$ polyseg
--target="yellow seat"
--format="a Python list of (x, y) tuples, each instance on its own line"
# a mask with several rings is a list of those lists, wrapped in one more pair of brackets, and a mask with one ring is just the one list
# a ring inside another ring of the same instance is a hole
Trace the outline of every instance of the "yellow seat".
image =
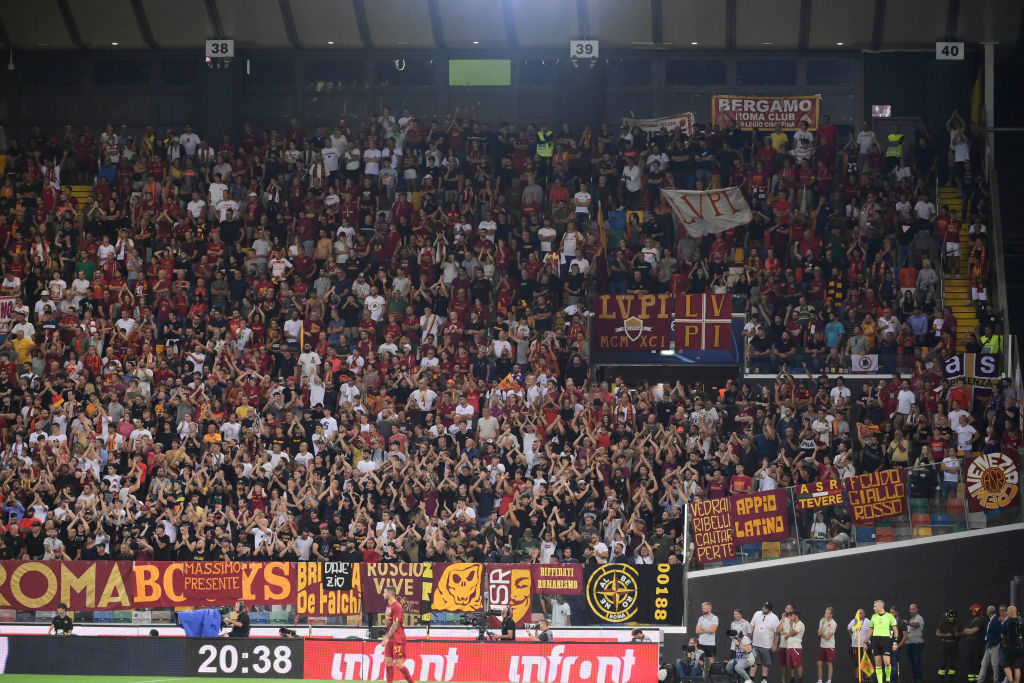
[(767, 559), (776, 559), (781, 557), (781, 545), (779, 541), (766, 541), (762, 543), (762, 558)]
[(914, 529), (914, 536), (919, 538), (922, 537), (932, 537), (932, 528), (929, 526), (921, 526)]

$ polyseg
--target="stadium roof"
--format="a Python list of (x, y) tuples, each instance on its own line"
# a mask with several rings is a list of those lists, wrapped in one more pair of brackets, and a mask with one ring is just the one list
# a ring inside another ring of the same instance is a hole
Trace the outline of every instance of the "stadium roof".
[(207, 38), (235, 38), (238, 48), (374, 49), (545, 49), (566, 47), (569, 39), (588, 38), (601, 40), (602, 47), (623, 49), (858, 50), (932, 49), (935, 40), (1017, 43), (1023, 29), (1021, 0), (172, 0), (0, 0), (0, 45), (23, 49), (200, 49)]

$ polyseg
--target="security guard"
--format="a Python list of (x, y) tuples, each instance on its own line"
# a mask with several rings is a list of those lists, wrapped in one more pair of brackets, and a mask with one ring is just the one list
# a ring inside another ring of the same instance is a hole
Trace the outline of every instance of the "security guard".
[(957, 664), (959, 657), (959, 643), (962, 632), (959, 626), (958, 613), (956, 609), (950, 609), (945, 612), (936, 631), (936, 635), (940, 640), (940, 659), (937, 673), (940, 683), (944, 680), (952, 681), (955, 677)]
[(982, 607), (979, 603), (971, 604), (971, 617), (967, 625), (962, 632), (965, 637), (965, 644), (967, 651), (967, 663), (968, 669), (967, 678), (970, 683), (977, 681), (985, 646), (985, 634), (988, 620), (983, 617)]
[(553, 142), (554, 134), (549, 125), (544, 121), (537, 132), (538, 142), (536, 148), (536, 153), (546, 165), (550, 166), (554, 150), (554, 146)]
[(998, 354), (1002, 352), (1003, 342), (1002, 335), (996, 334), (990, 325), (986, 325), (984, 331), (980, 339), (982, 346), (982, 353), (989, 354)]
[(895, 169), (903, 155), (904, 136), (900, 131), (900, 125), (893, 125), (891, 131), (887, 137), (886, 155), (886, 160), (889, 170)]

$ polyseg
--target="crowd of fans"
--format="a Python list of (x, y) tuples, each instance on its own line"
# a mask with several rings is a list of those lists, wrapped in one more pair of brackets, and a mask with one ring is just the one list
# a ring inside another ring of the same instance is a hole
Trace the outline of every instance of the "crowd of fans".
[[(924, 496), (939, 487), (933, 462), (949, 460), (957, 451), (1019, 446), (1017, 396), (1004, 384), (985, 411), (977, 411), (929, 359), (935, 333), (947, 340), (954, 324), (934, 302), (935, 227), (948, 221), (927, 196), (936, 157), (930, 137), (921, 130), (896, 163), (867, 130), (844, 146), (826, 116), (819, 130), (759, 135), (708, 126), (694, 132), (500, 125), (495, 131), (468, 112), (430, 121), (386, 110), (371, 118), (306, 131), (294, 118), (287, 128), (208, 140), (198, 131), (65, 130), (62, 139), (35, 130), (24, 145), (10, 144), (0, 194), (1, 294), (15, 298), (9, 332), (0, 352), (0, 490), (7, 527), (0, 539), (0, 557), (46, 559), (323, 559), (377, 561), (678, 562), (685, 502), (918, 463)], [(679, 383), (651, 386), (592, 380), (585, 310), (599, 292), (672, 288), (732, 291), (750, 306), (753, 362), (781, 370), (772, 389), (729, 383), (721, 393)], [(656, 188), (721, 186), (740, 184), (757, 214), (751, 225), (698, 242), (677, 229)], [(894, 347), (912, 371), (853, 394), (841, 379), (792, 377), (798, 359), (814, 372), (863, 344)], [(606, 251), (595, 219), (601, 210), (643, 209), (644, 221)], [(92, 198), (80, 206), (61, 178), (96, 176)], [(894, 278), (909, 262), (918, 267), (917, 293), (905, 298)], [(822, 519), (840, 541), (850, 522), (842, 509)], [(987, 210), (982, 184), (966, 200), (973, 216)], [(965, 164), (952, 180), (974, 187)]]

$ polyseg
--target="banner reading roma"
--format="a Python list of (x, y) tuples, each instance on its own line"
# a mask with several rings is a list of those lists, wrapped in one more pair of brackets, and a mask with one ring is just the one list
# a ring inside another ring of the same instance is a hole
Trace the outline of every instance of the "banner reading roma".
[(693, 113), (685, 113), (672, 116), (645, 119), (631, 118), (622, 118), (622, 126), (639, 127), (644, 133), (658, 133), (663, 127), (671, 134), (677, 127), (688, 137), (693, 135), (695, 126), (695, 117)]
[(583, 577), (582, 564), (533, 564), (533, 591), (538, 594), (579, 594), (583, 588)]
[(797, 510), (816, 510), (844, 504), (843, 492), (839, 480), (831, 479), (825, 482), (820, 481), (807, 484), (799, 484), (795, 490)]
[[(473, 683), (479, 681), (502, 683), (545, 683), (551, 681), (573, 681), (577, 683), (625, 683), (656, 680), (659, 666), (659, 643), (579, 643), (565, 644), (516, 641), (508, 646), (494, 643), (417, 640), (408, 642), (405, 664), (413, 678), (424, 683)], [(303, 677), (308, 680), (371, 681), (385, 679), (384, 646), (378, 641), (342, 640), (308, 640), (305, 645)]]
[(483, 564), (475, 563), (457, 563), (445, 564), (435, 563), (433, 567), (434, 573), (434, 584), (431, 599), (431, 610), (441, 612), (468, 612), (481, 611), (483, 607)]
[(611, 563), (600, 565), (587, 565), (585, 594), (590, 624), (619, 624), (636, 623), (658, 625), (678, 625), (682, 619), (682, 607), (685, 602), (682, 566), (665, 563), (654, 565), (631, 565)]
[(854, 476), (843, 480), (847, 495), (851, 519), (854, 524), (871, 524), (879, 520), (907, 514), (907, 494), (905, 469), (899, 468), (878, 471)]
[(690, 190), (661, 190), (661, 196), (669, 206), (677, 223), (681, 223), (691, 237), (699, 237), (723, 232), (730, 229), (750, 223), (752, 219), (751, 210), (738, 187), (731, 187), (722, 189), (702, 191)]
[(965, 480), (967, 489), (969, 512), (995, 511), (1020, 505), (1020, 476), (1016, 460), (1009, 455), (997, 452), (966, 458)]
[(347, 590), (333, 588), (328, 565), (341, 563), (298, 562), (296, 566), (296, 606), (298, 615), (311, 616), (340, 616), (362, 614), (360, 569), (363, 565), (356, 563), (345, 563), (351, 587)]
[(431, 565), (427, 563), (366, 563), (361, 565), (362, 573), (361, 586), (362, 610), (369, 613), (383, 613), (387, 606), (383, 593), (385, 587), (391, 586), (395, 588), (404, 613), (408, 615), (419, 615), (425, 612), (425, 604), (429, 604)]
[[(532, 582), (531, 565), (513, 564), (486, 564), (485, 568), (488, 605), (490, 609), (499, 609), (507, 606), (511, 608), (513, 618), (518, 625), (524, 623), (531, 614)], [(500, 626), (500, 618), (490, 616), (490, 623), (492, 627)]]
[[(225, 563), (137, 562), (133, 565), (132, 608), (173, 607), (203, 607), (213, 605), (229, 605), (238, 600), (257, 605), (290, 605), (295, 603), (294, 562), (229, 562)], [(240, 565), (222, 567), (222, 573), (208, 576), (203, 580), (193, 568), (188, 571), (190, 580), (199, 581), (186, 590), (186, 564), (207, 564)]]
[(703, 564), (731, 559), (736, 556), (736, 542), (731, 521), (731, 505), (728, 497), (693, 502), (689, 504), (690, 515), (694, 536), (695, 558), (698, 564)]
[(724, 129), (734, 120), (741, 129), (773, 129), (780, 124), (783, 130), (797, 130), (802, 122), (806, 121), (811, 129), (817, 129), (820, 109), (820, 95), (778, 97), (758, 96), (714, 95), (712, 99), (712, 109), (711, 116), (713, 123)]
[(60, 602), (66, 603), (71, 611), (122, 610), (132, 609), (132, 562), (101, 562), (79, 561), (62, 562), (48, 561), (2, 561), (0, 565), (0, 608), (19, 610), (55, 610)]
[(735, 543), (741, 544), (765, 541), (781, 540), (789, 537), (789, 513), (785, 488), (729, 497), (732, 504), (731, 514)]
[(605, 352), (626, 351), (658, 351), (670, 348), (670, 336), (673, 317), (672, 294), (610, 294), (598, 296), (597, 308), (593, 321), (594, 335), (596, 339), (596, 350)]
[(679, 351), (690, 350), (733, 350), (732, 322), (733, 302), (731, 295), (711, 294), (693, 294), (677, 293), (675, 297), (676, 309), (674, 324), (675, 349)]

